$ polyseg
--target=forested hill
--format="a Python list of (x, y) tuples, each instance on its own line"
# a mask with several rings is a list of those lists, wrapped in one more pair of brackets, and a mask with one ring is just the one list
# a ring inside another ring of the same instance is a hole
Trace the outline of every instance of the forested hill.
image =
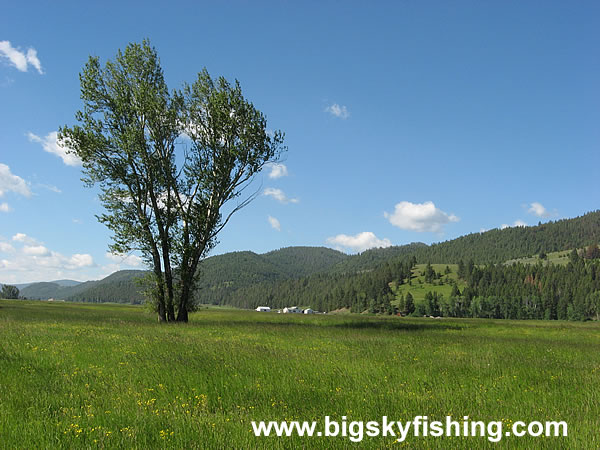
[[(201, 276), (198, 289), (206, 292), (238, 289), (266, 282), (268, 283), (296, 278), (326, 271), (349, 256), (336, 250), (320, 247), (289, 247), (259, 255), (249, 251), (228, 253), (207, 258), (201, 265)], [(31, 284), (21, 290), (21, 296), (32, 299), (47, 299), (52, 298), (76, 301), (140, 303), (144, 299), (140, 293), (141, 287), (137, 280), (144, 276), (145, 271), (126, 270), (117, 272), (101, 280), (82, 283), (75, 286), (62, 286), (56, 282), (44, 282)]]
[(334, 268), (338, 273), (365, 270), (398, 257), (413, 256), (420, 262), (425, 262), (445, 264), (471, 260), (476, 264), (501, 263), (509, 260), (538, 254), (542, 252), (546, 253), (584, 247), (600, 241), (600, 209), (575, 218), (549, 222), (535, 226), (519, 226), (473, 233), (451, 240), (430, 245), (418, 243), (381, 249), (368, 250), (359, 255), (352, 256)]
[(140, 303), (144, 300), (140, 290), (140, 284), (135, 281), (145, 276), (145, 271), (133, 270), (124, 270), (116, 272), (101, 280), (93, 281), (89, 281), (70, 286), (66, 285), (62, 285), (57, 282), (47, 282), (33, 283), (20, 290), (21, 296), (31, 299), (51, 299), (76, 301), (99, 302), (134, 303)]
[(584, 247), (596, 243), (600, 242), (600, 210), (575, 218), (562, 220), (526, 227), (512, 227), (504, 229), (495, 229), (480, 233), (473, 233), (453, 240), (431, 245), (426, 248), (419, 249), (413, 253), (419, 261), (435, 263), (456, 263), (460, 260), (471, 260), (478, 264), (493, 263), (499, 263), (512, 259), (538, 254), (542, 252), (546, 253)]
[[(389, 312), (402, 301), (390, 287), (413, 283), (415, 263), (453, 264), (463, 268), (459, 280), (469, 288), (463, 299), (456, 291), (454, 296), (471, 305), (471, 300), (481, 294), (494, 297), (494, 314), (483, 308), (475, 312), (465, 309), (463, 305), (445, 309), (456, 314), (480, 317), (500, 317), (497, 292), (514, 292), (520, 297), (511, 299), (511, 318), (543, 318), (590, 317), (590, 311), (584, 313), (582, 304), (575, 305), (574, 301), (594, 302), (588, 298), (595, 298), (597, 263), (559, 267), (545, 272), (526, 268), (516, 269), (517, 277), (507, 267), (500, 275), (491, 269), (496, 264), (519, 258), (566, 250), (579, 249), (581, 254), (600, 241), (600, 212), (596, 211), (577, 218), (557, 221), (530, 227), (516, 227), (471, 234), (454, 240), (428, 246), (420, 243), (382, 249), (374, 249), (343, 259), (328, 270), (308, 276), (282, 280), (263, 281), (236, 288), (232, 285), (213, 285), (197, 292), (197, 300), (202, 303), (226, 304), (247, 308), (263, 305), (280, 308), (297, 304), (328, 311), (345, 307), (359, 313), (368, 309), (374, 312)], [(525, 279), (518, 280), (522, 274), (539, 282), (543, 277), (546, 282), (545, 290), (534, 293), (521, 289)], [(502, 289), (498, 288), (493, 294), (485, 288), (488, 278), (507, 280)], [(434, 291), (441, 286), (443, 276), (438, 272), (425, 284)], [(475, 265), (491, 267), (483, 273)], [(569, 308), (575, 308), (579, 313), (567, 314)], [(540, 302), (541, 294), (546, 297), (543, 307)], [(428, 311), (419, 303), (419, 311)], [(476, 278), (482, 273), (483, 284)], [(527, 306), (521, 308), (521, 301)], [(501, 317), (510, 317), (508, 313)], [(434, 308), (429, 311), (439, 312)]]

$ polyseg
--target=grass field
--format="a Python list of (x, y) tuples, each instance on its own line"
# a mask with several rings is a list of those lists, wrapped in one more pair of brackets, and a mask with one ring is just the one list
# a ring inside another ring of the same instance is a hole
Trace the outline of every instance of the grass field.
[(564, 250), (566, 251), (552, 252), (548, 253), (545, 259), (541, 260), (538, 255), (510, 260), (504, 263), (508, 265), (515, 263), (528, 264), (536, 264), (540, 262), (544, 265), (552, 264), (563, 265), (568, 264), (569, 260), (569, 256), (572, 250)]
[[(2, 300), (0, 306), (0, 448), (389, 448), (600, 448), (600, 330), (599, 323), (532, 322), (450, 319), (441, 320), (388, 317), (283, 315), (221, 309), (196, 312), (188, 325), (161, 326), (141, 307)], [(501, 421), (507, 426), (513, 421), (565, 420), (568, 424), (568, 438), (505, 437), (496, 445), (481, 437), (409, 437), (403, 444), (390, 437), (366, 437), (357, 445), (347, 438), (255, 437), (250, 423), (254, 420), (315, 420), (321, 423), (327, 414), (337, 420), (380, 420), (384, 414), (392, 420), (409, 420), (420, 414), (435, 420), (450, 415), (459, 420), (467, 414), (471, 420)]]

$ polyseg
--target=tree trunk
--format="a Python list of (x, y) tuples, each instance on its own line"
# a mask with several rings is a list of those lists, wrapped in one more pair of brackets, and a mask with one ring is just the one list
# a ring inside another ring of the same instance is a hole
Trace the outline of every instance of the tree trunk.
[(194, 287), (195, 283), (194, 275), (198, 264), (197, 261), (181, 271), (181, 292), (179, 300), (177, 321), (188, 323), (188, 308), (190, 297)]
[(172, 302), (167, 306), (167, 313), (168, 321), (171, 322), (175, 321), (176, 320), (175, 315), (174, 306)]
[(178, 313), (177, 320), (177, 322), (182, 322), (187, 323), (188, 321), (188, 315), (187, 304), (185, 307), (180, 309)]
[(163, 323), (167, 321), (167, 317), (166, 317), (164, 305), (160, 302), (159, 301), (158, 308), (158, 319), (159, 323)]

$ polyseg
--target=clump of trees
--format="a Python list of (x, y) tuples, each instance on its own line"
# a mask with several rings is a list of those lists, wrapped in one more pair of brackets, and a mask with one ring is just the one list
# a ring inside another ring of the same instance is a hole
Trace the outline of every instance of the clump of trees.
[(20, 295), (20, 291), (19, 290), (16, 286), (12, 285), (4, 284), (0, 292), (0, 298), (7, 299), (18, 299)]
[(194, 308), (193, 294), (202, 260), (217, 243), (217, 236), (235, 212), (247, 205), (257, 194), (246, 191), (256, 174), (267, 164), (278, 160), (285, 148), (283, 132), (268, 132), (266, 118), (243, 94), (239, 82), (232, 83), (221, 77), (214, 79), (203, 69), (192, 84), (186, 84), (179, 90), (169, 90), (155, 49), (145, 42), (131, 44), (102, 66), (98, 57), (90, 57), (80, 75), (83, 108), (76, 113), (77, 125), (61, 127), (59, 134), (61, 143), (82, 160), (86, 185), (99, 185), (101, 201), (107, 212), (98, 217), (113, 233), (110, 250), (121, 255), (138, 249), (151, 269), (149, 296), (160, 321), (188, 321), (188, 312)]

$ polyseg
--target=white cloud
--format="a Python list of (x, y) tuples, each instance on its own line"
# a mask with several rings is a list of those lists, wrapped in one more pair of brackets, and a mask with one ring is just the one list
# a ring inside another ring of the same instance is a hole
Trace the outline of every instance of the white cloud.
[(69, 268), (76, 268), (89, 267), (94, 265), (93, 259), (91, 255), (87, 254), (74, 254), (69, 258), (67, 266)]
[(116, 264), (130, 266), (135, 267), (139, 267), (143, 266), (143, 262), (142, 258), (136, 255), (132, 254), (128, 255), (122, 254), (118, 254), (107, 252), (105, 255), (106, 258)]
[(40, 74), (44, 74), (40, 61), (37, 56), (37, 51), (31, 47), (25, 52), (13, 47), (9, 41), (0, 41), (0, 57), (8, 59), (10, 63), (20, 71), (25, 72), (27, 71), (29, 65), (33, 66)]
[(278, 219), (273, 217), (269, 215), (268, 217), (268, 221), (273, 229), (278, 230), (276, 231), (281, 231), (281, 225)]
[(38, 186), (53, 192), (56, 193), (62, 193), (62, 190), (57, 187), (53, 185), (41, 184), (38, 185)]
[(17, 233), (12, 237), (12, 241), (19, 242), (30, 245), (36, 245), (37, 241), (23, 233)]
[(92, 256), (86, 253), (77, 253), (66, 255), (48, 248), (36, 239), (23, 233), (17, 233), (11, 238), (14, 246), (6, 242), (0, 242), (0, 250), (8, 255), (2, 261), (2, 282), (11, 282), (15, 283), (37, 281), (46, 281), (63, 278), (82, 279), (90, 279), (90, 268), (97, 267)]
[(51, 255), (50, 251), (44, 246), (42, 245), (31, 246), (26, 244), (23, 248), (23, 253), (27, 255), (34, 256), (46, 257)]
[(547, 218), (552, 217), (557, 215), (556, 209), (552, 212), (548, 211), (541, 203), (537, 202), (532, 202), (527, 210), (527, 212), (541, 218)]
[(73, 166), (80, 166), (82, 163), (80, 159), (74, 153), (69, 153), (67, 148), (59, 144), (57, 138), (57, 131), (51, 132), (43, 138), (31, 132), (26, 133), (31, 142), (36, 142), (42, 145), (43, 149), (47, 152), (60, 157), (66, 165)]
[(12, 208), (7, 204), (9, 203), (4, 202), (2, 203), (0, 203), (0, 212), (4, 212), (7, 213), (12, 211)]
[(337, 104), (338, 103), (335, 103), (325, 108), (325, 111), (338, 118), (345, 119), (347, 119), (350, 115), (349, 111), (347, 110), (346, 106)]
[(453, 214), (448, 214), (436, 207), (434, 203), (430, 201), (421, 204), (417, 204), (405, 201), (403, 201), (395, 205), (395, 209), (393, 213), (384, 212), (384, 217), (388, 219), (391, 224), (401, 229), (420, 232), (428, 232), (443, 233), (443, 225), (452, 222), (458, 222), (460, 219)]
[(388, 247), (392, 245), (389, 239), (378, 239), (375, 234), (371, 232), (362, 232), (352, 236), (342, 234), (332, 237), (327, 238), (326, 242), (331, 245), (333, 245), (337, 248), (346, 248), (357, 252), (361, 252), (371, 248)]
[(270, 173), (268, 175), (269, 178), (274, 179), (280, 178), (288, 175), (288, 171), (286, 166), (284, 164), (278, 163), (274, 163), (267, 165), (270, 169)]
[(7, 192), (14, 192), (21, 195), (27, 197), (31, 197), (31, 192), (25, 180), (20, 177), (16, 175), (12, 174), (10, 169), (7, 165), (0, 163), (0, 198)]
[(266, 188), (263, 193), (264, 195), (273, 197), (275, 199), (281, 203), (285, 204), (290, 203), (298, 203), (299, 201), (298, 199), (294, 198), (291, 199), (286, 196), (284, 192), (280, 189), (272, 188)]
[(10, 244), (5, 242), (0, 242), (0, 252), (8, 253), (13, 252), (15, 251), (14, 247)]
[(519, 219), (518, 219), (514, 221), (512, 225), (504, 224), (503, 223), (500, 227), (501, 230), (511, 227), (525, 227), (529, 225), (523, 221)]

